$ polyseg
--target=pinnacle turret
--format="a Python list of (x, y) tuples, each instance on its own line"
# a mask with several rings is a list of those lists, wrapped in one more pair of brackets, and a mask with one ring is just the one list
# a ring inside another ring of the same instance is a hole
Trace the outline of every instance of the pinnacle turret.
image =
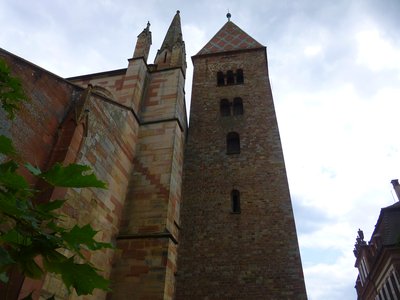
[(138, 35), (135, 50), (132, 58), (136, 58), (143, 57), (146, 62), (147, 60), (152, 42), (152, 40), (150, 28), (150, 22), (148, 22), (146, 28), (144, 28), (142, 32)]
[(185, 74), (186, 68), (186, 58), (185, 46), (182, 35), (180, 15), (180, 11), (178, 10), (171, 23), (165, 37), (160, 49), (158, 51), (154, 62), (157, 66), (157, 70), (176, 67), (181, 67)]

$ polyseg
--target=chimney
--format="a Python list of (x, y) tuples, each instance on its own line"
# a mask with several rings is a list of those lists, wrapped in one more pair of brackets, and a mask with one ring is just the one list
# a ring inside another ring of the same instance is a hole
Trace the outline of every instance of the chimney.
[(391, 182), (396, 193), (397, 197), (397, 198), (400, 202), (400, 185), (398, 179), (393, 179)]

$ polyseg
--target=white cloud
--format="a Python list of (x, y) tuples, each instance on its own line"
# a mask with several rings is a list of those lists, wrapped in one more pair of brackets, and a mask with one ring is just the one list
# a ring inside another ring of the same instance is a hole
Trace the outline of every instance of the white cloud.
[(315, 56), (321, 53), (322, 47), (319, 45), (309, 45), (304, 48), (304, 54), (309, 57)]
[[(306, 284), (308, 292), (308, 300), (317, 300), (322, 299), (326, 300), (349, 299), (356, 299), (356, 293), (354, 287), (357, 274), (355, 267), (351, 268), (354, 264), (354, 257), (352, 253), (345, 253), (331, 264), (323, 263), (319, 263), (305, 268), (304, 271), (306, 279)], [(354, 278), (354, 282), (349, 282), (349, 278)]]
[(357, 63), (364, 65), (374, 71), (380, 71), (384, 69), (400, 69), (400, 45), (396, 46), (389, 39), (385, 39), (381, 32), (377, 28), (359, 31), (356, 35), (356, 39), (358, 48), (357, 59)]

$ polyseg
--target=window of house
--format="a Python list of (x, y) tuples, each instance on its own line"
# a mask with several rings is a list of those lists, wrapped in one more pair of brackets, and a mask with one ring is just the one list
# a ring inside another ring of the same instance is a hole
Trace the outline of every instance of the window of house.
[(225, 83), (224, 79), (224, 75), (222, 71), (218, 71), (220, 72), (217, 72), (217, 85), (220, 86), (224, 85)]
[(227, 84), (229, 85), (234, 84), (234, 74), (232, 70), (228, 70), (230, 71), (227, 71)]
[(231, 197), (232, 213), (240, 213), (240, 193), (239, 191), (234, 189), (231, 193)]
[(226, 99), (221, 99), (220, 104), (220, 112), (221, 116), (230, 116), (231, 112), (230, 114), (230, 102)]
[(243, 113), (243, 102), (241, 98), (237, 97), (238, 98), (234, 98), (233, 103), (233, 115), (242, 115)]
[(244, 82), (243, 71), (242, 69), (238, 69), (236, 72), (236, 83), (239, 84), (243, 84)]
[(400, 285), (398, 281), (397, 280), (395, 271), (393, 270), (392, 274), (390, 275), (389, 279), (396, 295), (400, 295)]
[(239, 134), (235, 132), (229, 132), (227, 136), (227, 154), (236, 154), (240, 153), (240, 141)]

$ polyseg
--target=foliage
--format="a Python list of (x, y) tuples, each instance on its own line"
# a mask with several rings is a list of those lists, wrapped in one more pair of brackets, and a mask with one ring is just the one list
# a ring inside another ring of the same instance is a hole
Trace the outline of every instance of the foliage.
[[(90, 187), (105, 188), (105, 183), (97, 179), (88, 166), (73, 164), (66, 166), (57, 163), (47, 171), (43, 171), (29, 164), (20, 162), (11, 140), (0, 134), (0, 155), (9, 158), (4, 162), (0, 164), (0, 282), (7, 283), (8, 279), (7, 272), (16, 265), (25, 276), (36, 279), (40, 278), (47, 272), (58, 274), (70, 292), (73, 287), (78, 295), (91, 294), (95, 288), (108, 290), (109, 281), (98, 274), (98, 270), (86, 259), (83, 252), (113, 247), (108, 243), (97, 242), (94, 238), (97, 232), (89, 225), (80, 226), (76, 225), (72, 228), (66, 228), (61, 225), (64, 218), (59, 212), (66, 200), (56, 200), (40, 204), (33, 200), (38, 197), (39, 193), (32, 189), (20, 172), (23, 167), (37, 178), (46, 182), (51, 187), (73, 187), (77, 188)], [(0, 100), (2, 107), (10, 119), (14, 118), (20, 101), (26, 101), (20, 81), (12, 77), (5, 63), (0, 58)]]
[(0, 59), (0, 99), (1, 105), (8, 117), (8, 118), (13, 119), (15, 118), (15, 113), (18, 109), (19, 105), (22, 101), (28, 101), (24, 91), (22, 87), (21, 81), (17, 77), (13, 77), (10, 72), (9, 68), (4, 60)]

